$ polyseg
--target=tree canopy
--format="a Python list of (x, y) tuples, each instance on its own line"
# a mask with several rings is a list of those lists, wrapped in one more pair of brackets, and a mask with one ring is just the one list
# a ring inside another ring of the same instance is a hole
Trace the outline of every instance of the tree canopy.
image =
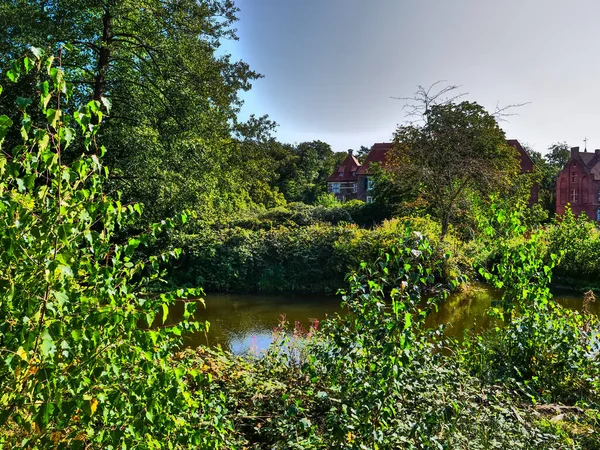
[[(144, 202), (151, 219), (160, 218), (191, 206), (203, 213), (231, 212), (247, 206), (251, 199), (237, 182), (236, 152), (239, 140), (259, 138), (270, 125), (265, 119), (252, 118), (249, 123), (240, 123), (237, 117), (241, 104), (239, 92), (250, 89), (253, 81), (261, 77), (242, 61), (235, 61), (220, 49), (223, 39), (236, 39), (234, 24), (238, 10), (230, 0), (195, 1), (125, 0), (8, 0), (0, 6), (0, 65), (6, 68), (31, 45), (48, 49), (56, 55), (62, 47), (61, 65), (74, 86), (72, 109), (76, 109), (91, 100), (110, 98), (113, 107), (100, 136), (107, 149), (106, 162), (112, 170), (112, 186), (123, 191), (126, 199)], [(9, 111), (15, 96), (7, 92), (0, 111)], [(73, 147), (72, 158), (84, 149)]]
[(421, 125), (410, 124), (399, 127), (395, 133), (394, 146), (389, 162), (390, 181), (415, 198), (426, 203), (432, 214), (440, 220), (442, 227), (442, 237), (446, 234), (449, 225), (459, 203), (468, 201), (468, 194), (475, 192), (487, 195), (492, 192), (508, 188), (519, 167), (516, 150), (507, 145), (504, 133), (493, 116), (477, 103), (464, 101), (459, 103), (447, 103), (430, 106), (425, 112), (425, 123)]

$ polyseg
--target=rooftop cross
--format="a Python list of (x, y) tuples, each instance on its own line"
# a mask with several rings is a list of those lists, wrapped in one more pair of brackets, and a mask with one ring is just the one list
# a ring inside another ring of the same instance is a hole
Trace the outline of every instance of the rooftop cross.
[(584, 138), (585, 148), (584, 146), (584, 151), (587, 152), (587, 141), (589, 140), (586, 138), (588, 137)]

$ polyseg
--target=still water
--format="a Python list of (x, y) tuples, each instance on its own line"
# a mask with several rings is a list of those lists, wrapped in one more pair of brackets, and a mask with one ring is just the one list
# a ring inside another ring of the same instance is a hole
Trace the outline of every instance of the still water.
[[(209, 332), (187, 336), (187, 345), (196, 346), (200, 344), (219, 345), (237, 354), (260, 351), (266, 349), (271, 341), (273, 329), (279, 324), (283, 316), (292, 326), (297, 322), (306, 329), (316, 320), (321, 321), (336, 313), (342, 313), (339, 297), (314, 297), (286, 295), (211, 294), (204, 296), (206, 308), (199, 304), (196, 320), (210, 322)], [(484, 284), (473, 284), (466, 291), (453, 294), (434, 312), (427, 318), (427, 326), (447, 324), (446, 335), (458, 337), (463, 335), (464, 330), (479, 330), (491, 326), (490, 319), (486, 313), (493, 298), (499, 298), (499, 294)], [(574, 309), (581, 309), (583, 295), (571, 291), (555, 291), (555, 299), (563, 306)], [(170, 320), (177, 320), (181, 315), (181, 308), (174, 308), (171, 312)], [(600, 304), (598, 301), (592, 305), (592, 312), (600, 315)]]

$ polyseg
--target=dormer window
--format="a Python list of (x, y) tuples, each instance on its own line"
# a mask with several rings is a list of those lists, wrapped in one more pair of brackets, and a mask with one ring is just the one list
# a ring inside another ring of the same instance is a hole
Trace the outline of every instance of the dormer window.
[(343, 177), (344, 172), (339, 172), (339, 177)]
[(353, 177), (354, 176), (356, 175), (356, 171), (353, 171), (351, 172)]

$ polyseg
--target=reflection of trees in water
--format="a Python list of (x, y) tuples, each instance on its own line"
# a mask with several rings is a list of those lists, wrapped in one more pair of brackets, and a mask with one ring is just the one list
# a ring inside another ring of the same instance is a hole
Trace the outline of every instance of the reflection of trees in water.
[(439, 305), (437, 313), (435, 311), (426, 319), (426, 325), (430, 327), (434, 327), (444, 324), (448, 325), (445, 332), (447, 336), (461, 338), (466, 330), (478, 331), (489, 327), (491, 324), (487, 311), (491, 305), (492, 298), (499, 298), (497, 293), (487, 286), (478, 284), (474, 284), (468, 287), (466, 291), (454, 293)]
[[(322, 320), (328, 315), (341, 311), (339, 298), (333, 297), (266, 296), (237, 294), (233, 295), (219, 294), (206, 296), (206, 309), (199, 302), (196, 319), (200, 321), (210, 321), (210, 328), (208, 334), (198, 333), (186, 337), (186, 345), (192, 346), (205, 345), (220, 345), (239, 354), (254, 349), (259, 352), (267, 347), (271, 341), (273, 328), (280, 323), (282, 313), (291, 326), (298, 320), (305, 329), (309, 327), (312, 319), (316, 318)], [(466, 291), (451, 294), (427, 319), (425, 324), (429, 327), (436, 327), (442, 324), (449, 324), (445, 332), (447, 336), (461, 338), (466, 330), (477, 332), (491, 327), (494, 323), (487, 313), (493, 299), (499, 299), (502, 294), (483, 284), (473, 283)], [(556, 295), (556, 300), (565, 306), (575, 309), (581, 309), (582, 295), (562, 291)], [(174, 305), (170, 312), (169, 324), (181, 320), (183, 312), (182, 305)], [(600, 303), (596, 302), (592, 307), (592, 312), (598, 314), (600, 310)]]
[[(271, 341), (273, 329), (280, 323), (284, 314), (292, 329), (295, 322), (299, 322), (303, 327), (308, 328), (314, 319), (323, 320), (326, 316), (340, 311), (340, 299), (335, 297), (312, 297), (230, 294), (216, 294), (205, 297), (206, 308), (199, 305), (195, 318), (199, 321), (210, 321), (209, 334), (197, 333), (186, 338), (186, 345), (193, 346), (202, 345), (219, 345), (236, 353), (242, 353), (253, 349), (259, 352), (265, 349)], [(178, 309), (171, 311), (172, 319), (176, 321)], [(179, 320), (184, 309), (180, 308)]]
[[(433, 327), (443, 324), (448, 324), (445, 334), (450, 337), (461, 338), (464, 334), (465, 330), (475, 332), (487, 329), (497, 324), (487, 313), (492, 304), (492, 300), (500, 300), (502, 293), (482, 283), (472, 283), (465, 291), (451, 294), (439, 307), (438, 311), (431, 314), (426, 321), (426, 326)], [(555, 293), (554, 300), (563, 306), (577, 310), (582, 310), (583, 296), (572, 291), (560, 290)], [(600, 314), (600, 304), (596, 302), (590, 310), (593, 314)]]

